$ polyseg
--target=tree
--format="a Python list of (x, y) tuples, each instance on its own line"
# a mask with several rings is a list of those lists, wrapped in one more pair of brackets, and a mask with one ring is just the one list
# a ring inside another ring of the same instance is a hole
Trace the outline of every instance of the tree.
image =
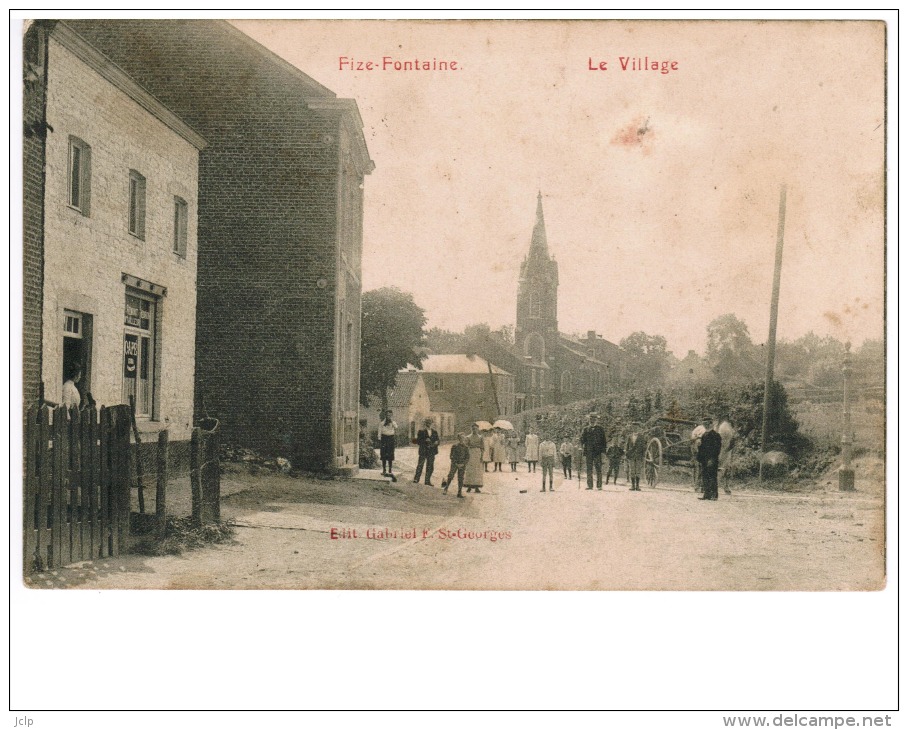
[(620, 345), (625, 354), (626, 362), (625, 370), (635, 381), (649, 385), (661, 384), (667, 370), (669, 354), (665, 337), (657, 335), (648, 335), (644, 332), (638, 331), (621, 340)]
[(723, 378), (743, 377), (749, 379), (760, 377), (763, 367), (761, 363), (762, 357), (752, 342), (747, 325), (734, 314), (728, 313), (713, 320), (707, 327), (707, 338), (706, 359), (715, 374)]
[(381, 399), (382, 409), (387, 408), (387, 393), (394, 385), (398, 371), (410, 364), (419, 366), (426, 356), (419, 351), (425, 344), (425, 328), (426, 321), (424, 310), (415, 303), (413, 296), (398, 289), (388, 287), (363, 293), (362, 301), (361, 370), (360, 398), (363, 405), (368, 405), (368, 398), (372, 395)]
[(745, 353), (749, 354), (754, 347), (746, 323), (731, 312), (713, 320), (707, 327), (707, 340), (706, 357), (712, 366), (730, 356), (735, 357)]

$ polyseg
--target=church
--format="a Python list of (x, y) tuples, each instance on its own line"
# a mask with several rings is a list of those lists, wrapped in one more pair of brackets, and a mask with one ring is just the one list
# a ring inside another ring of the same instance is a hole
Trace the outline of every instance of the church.
[(536, 218), (528, 252), (521, 264), (516, 307), (516, 321), (514, 343), (508, 343), (493, 336), (476, 343), (476, 352), (491, 362), (516, 376), (515, 391), (515, 412), (555, 404), (563, 404), (606, 395), (623, 377), (623, 352), (619, 346), (606, 340), (593, 330), (587, 331), (586, 337), (576, 337), (560, 332), (558, 328), (558, 293), (559, 275), (557, 262), (548, 250), (541, 191), (537, 198)]

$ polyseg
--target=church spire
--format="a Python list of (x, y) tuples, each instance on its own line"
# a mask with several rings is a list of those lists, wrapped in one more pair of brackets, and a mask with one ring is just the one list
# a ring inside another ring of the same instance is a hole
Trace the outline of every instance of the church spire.
[(537, 197), (537, 203), (536, 220), (533, 231), (531, 241), (528, 258), (532, 259), (539, 257), (547, 259), (549, 258), (543, 212), (541, 191), (539, 191)]

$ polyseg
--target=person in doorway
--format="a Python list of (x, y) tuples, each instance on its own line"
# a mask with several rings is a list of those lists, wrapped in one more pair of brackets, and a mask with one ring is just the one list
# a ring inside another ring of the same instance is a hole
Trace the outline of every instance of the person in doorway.
[(418, 445), (418, 462), (413, 481), (418, 484), (425, 465), (425, 485), (433, 486), (431, 479), (434, 469), (435, 456), (437, 455), (440, 441), (440, 436), (431, 418), (425, 418), (424, 427), (417, 432), (416, 441)]
[(645, 459), (647, 444), (646, 436), (641, 431), (641, 425), (638, 421), (630, 424), (631, 430), (625, 445), (625, 456), (628, 466), (628, 476), (631, 482), (630, 491), (641, 491), (640, 484), (640, 477), (642, 472)]
[(602, 490), (602, 457), (606, 447), (606, 440), (603, 427), (599, 423), (599, 415), (594, 413), (589, 416), (589, 424), (582, 430), (580, 439), (584, 452), (584, 459), (587, 470), (587, 490), (593, 490), (593, 473), (595, 469), (597, 489)]
[(719, 457), (722, 447), (722, 438), (719, 433), (714, 430), (712, 418), (703, 419), (703, 425), (706, 430), (701, 438), (698, 450), (697, 457), (701, 469), (703, 486), (703, 495), (700, 500), (718, 500), (718, 465)]
[(473, 423), (471, 433), (466, 439), (466, 445), (469, 451), (469, 458), (466, 465), (464, 476), (464, 485), (468, 493), (472, 491), (479, 493), (484, 482), (484, 471), (482, 459), (484, 448), (484, 439), (480, 433), (478, 424)]
[(572, 469), (573, 447), (569, 439), (565, 439), (559, 448), (559, 453), (561, 461), (564, 479), (572, 479)]
[(82, 398), (81, 392), (77, 386), (82, 377), (82, 370), (80, 366), (74, 366), (63, 384), (62, 397), (62, 404), (68, 408), (78, 408), (81, 406)]
[(546, 478), (548, 475), (549, 492), (553, 491), (553, 476), (555, 461), (557, 450), (556, 443), (547, 438), (539, 444), (539, 454), (542, 473), (542, 492), (546, 491)]
[(396, 437), (398, 426), (392, 419), (393, 412), (389, 409), (382, 414), (382, 422), (379, 427), (380, 445), (380, 456), (383, 470), (382, 475), (390, 477), (392, 481), (397, 481), (393, 474), (393, 463), (395, 456), (395, 449)]
[(470, 460), (470, 450), (467, 445), (467, 438), (464, 433), (459, 433), (457, 437), (457, 442), (452, 446), (450, 454), (450, 469), (448, 475), (442, 482), (443, 494), (447, 494), (450, 485), (456, 474), (458, 485), (457, 498), (464, 498), (462, 492), (465, 481), (465, 475), (466, 467)]
[(539, 460), (539, 446), (540, 440), (533, 427), (530, 427), (527, 435), (525, 439), (525, 459), (528, 464), (528, 471), (535, 473), (536, 469), (536, 465)]

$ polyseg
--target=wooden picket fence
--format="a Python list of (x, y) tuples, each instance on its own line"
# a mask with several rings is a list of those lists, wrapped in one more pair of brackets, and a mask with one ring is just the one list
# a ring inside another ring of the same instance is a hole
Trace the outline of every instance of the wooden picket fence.
[(33, 407), (27, 411), (26, 432), (26, 472), (23, 521), (24, 535), (24, 571), (28, 573), (90, 559), (117, 556), (128, 548), (130, 525), (130, 437), (131, 415), (129, 406), (118, 405), (109, 407), (78, 409)]

